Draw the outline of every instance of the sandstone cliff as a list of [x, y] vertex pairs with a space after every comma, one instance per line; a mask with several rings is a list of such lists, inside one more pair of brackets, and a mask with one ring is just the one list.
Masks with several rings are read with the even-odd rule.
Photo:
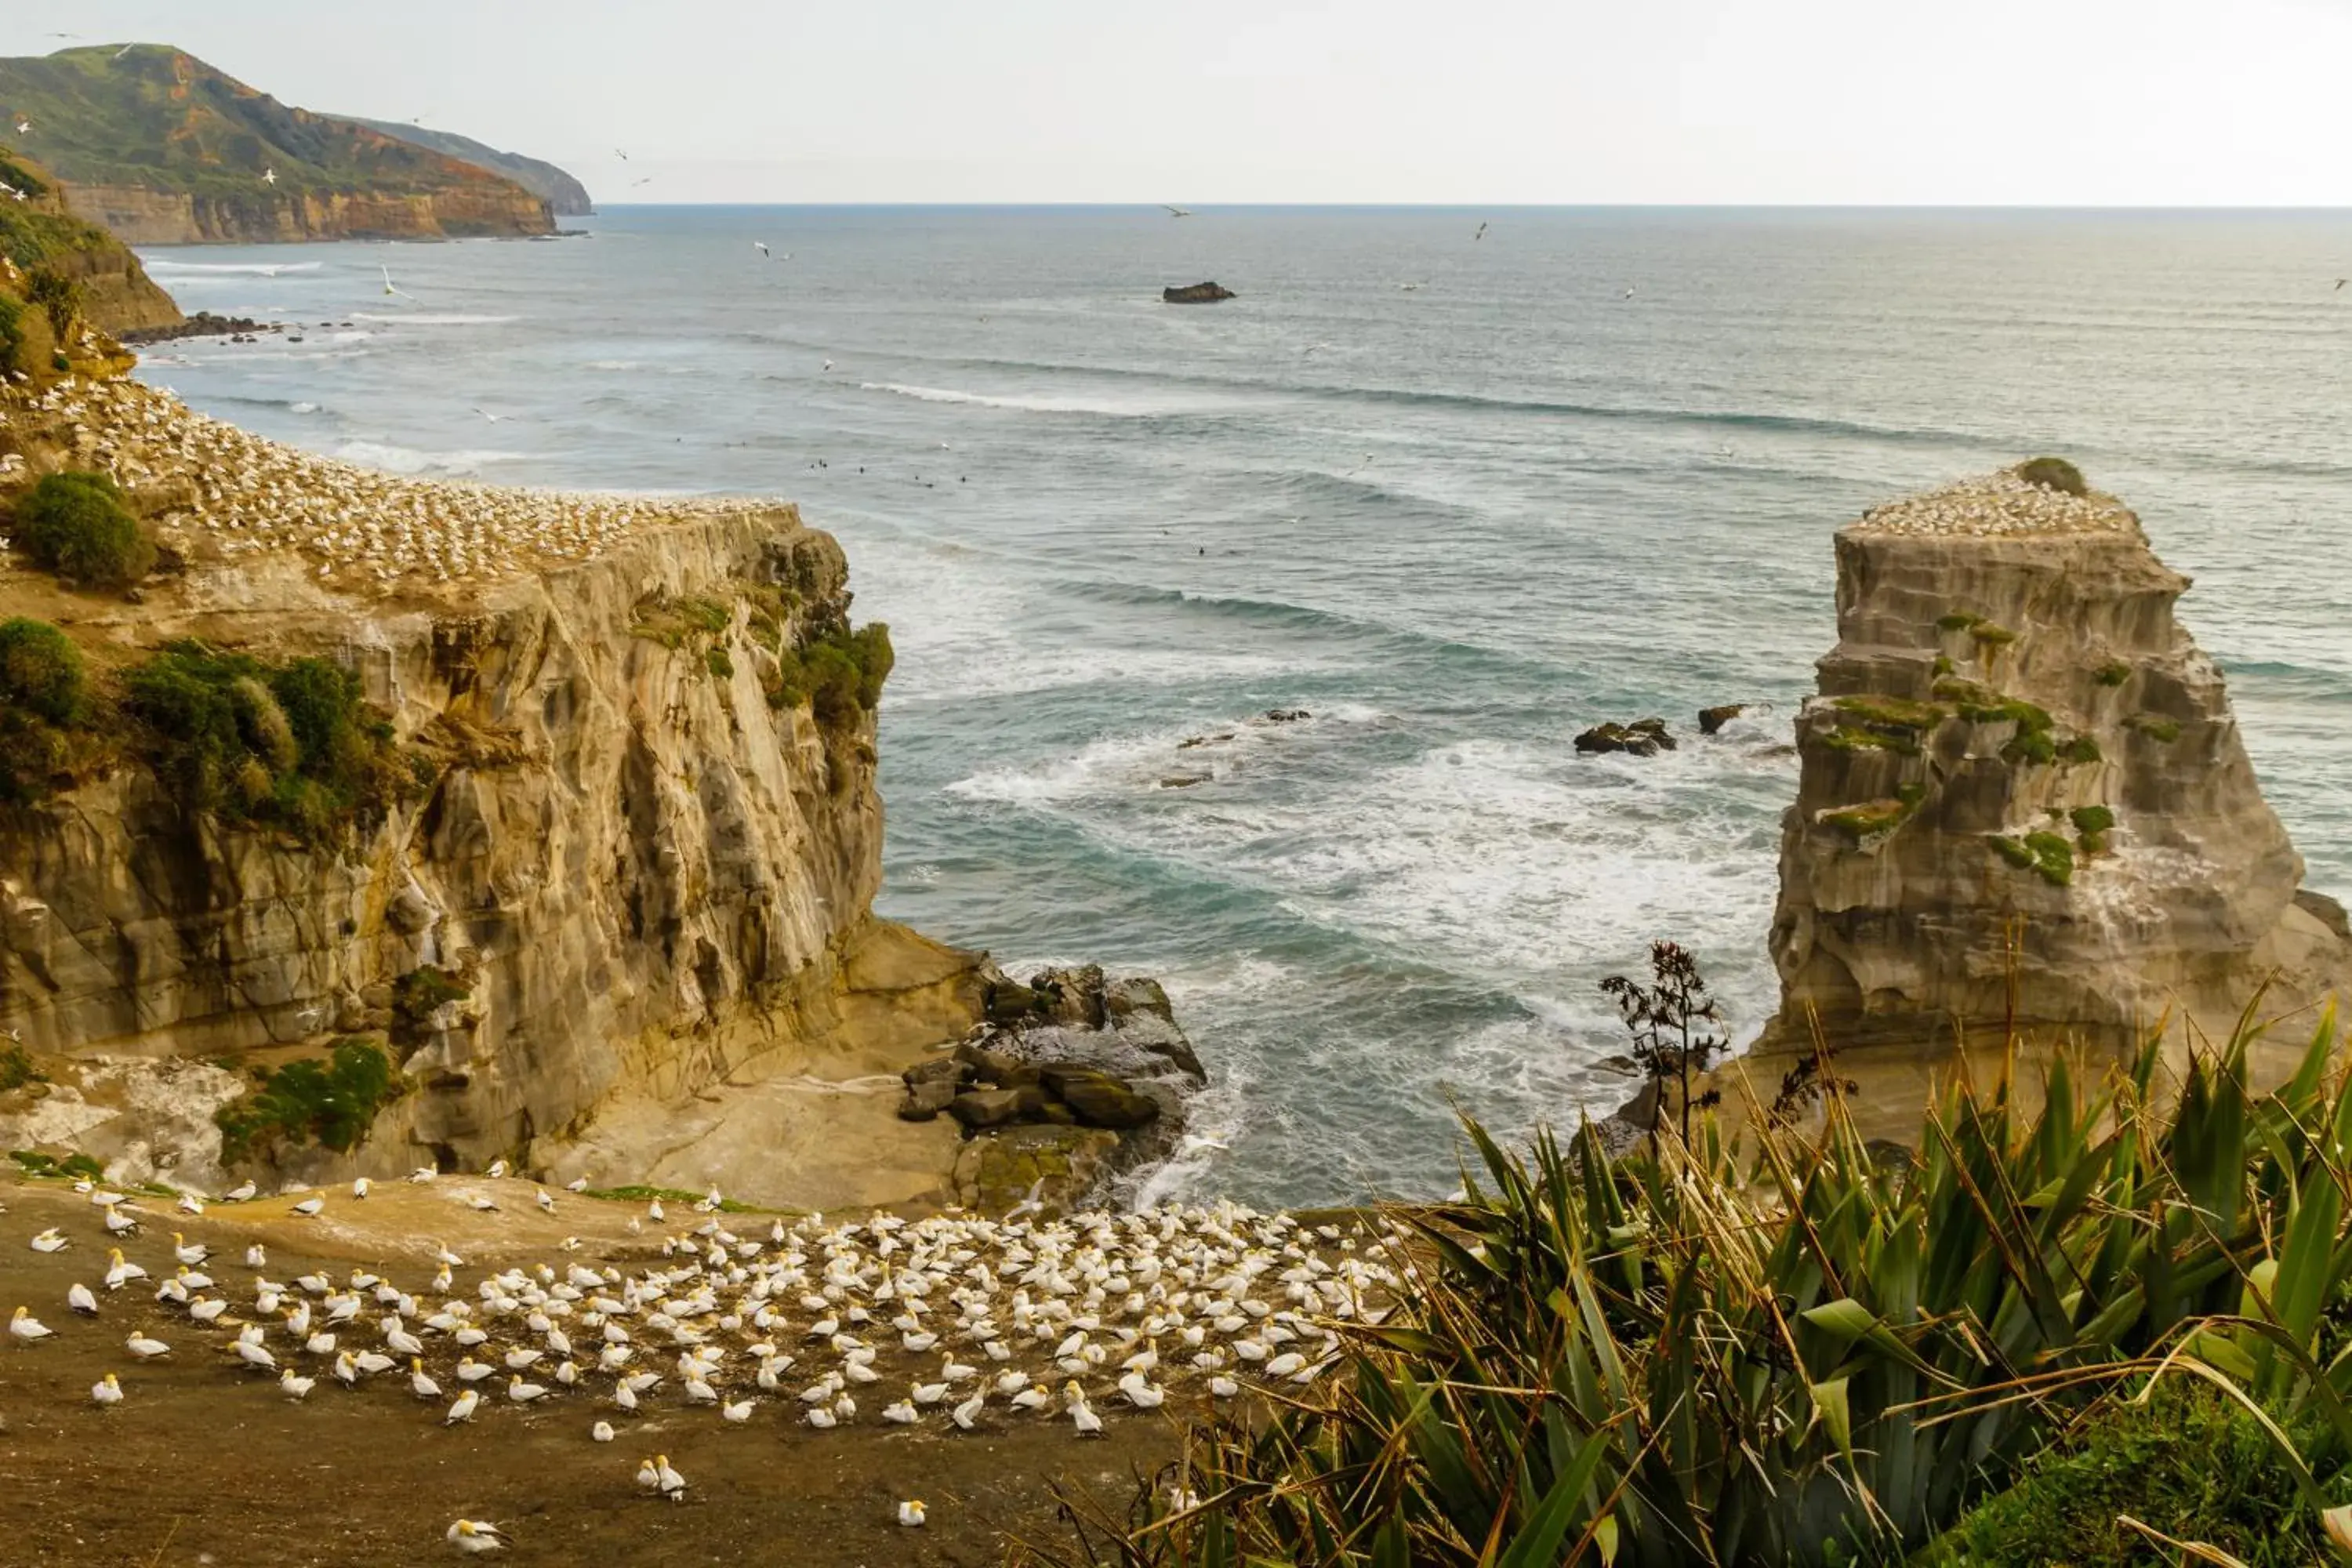
[[[199, 1132], [254, 1068], [318, 1056], [344, 1036], [388, 1047], [400, 1079], [366, 1142], [349, 1156], [296, 1148], [280, 1171], [392, 1173], [420, 1163], [476, 1170], [503, 1153], [630, 1182], [684, 1141], [676, 1110], [720, 1082], [822, 1078], [798, 1103], [730, 1132], [730, 1187], [772, 1201], [942, 1198], [956, 1136], [897, 1121], [898, 1070], [978, 1019], [984, 984], [976, 960], [872, 919], [882, 833], [870, 700], [826, 700], [782, 674], [779, 656], [846, 635], [849, 597], [842, 552], [783, 505], [635, 505], [634, 520], [573, 559], [501, 563], [466, 584], [338, 586], [318, 570], [328, 541], [368, 528], [372, 503], [425, 518], [426, 486], [391, 500], [347, 494], [309, 536], [259, 535], [257, 502], [210, 486], [219, 474], [159, 394], [76, 384], [0, 409], [0, 479], [68, 463], [112, 466], [155, 523], [172, 569], [143, 584], [143, 604], [75, 591], [16, 560], [0, 566], [0, 610], [63, 626], [96, 669], [122, 668], [184, 638], [265, 661], [316, 653], [356, 672], [413, 786], [325, 840], [277, 819], [194, 811], [169, 775], [109, 746], [106, 726], [75, 740], [87, 757], [47, 797], [0, 807], [0, 1022], [37, 1060], [81, 1064], [26, 1114], [33, 1134], [205, 1185], [219, 1180]], [[171, 475], [131, 456], [130, 425], [184, 451], [194, 471]], [[515, 504], [587, 512], [611, 499], [533, 496]], [[886, 1075], [871, 1095], [846, 1092], [862, 1075]]]
[[592, 216], [595, 209], [590, 193], [572, 174], [551, 163], [522, 154], [501, 151], [472, 138], [415, 125], [345, 116], [351, 122], [472, 163], [510, 179], [548, 202], [556, 217]]
[[462, 237], [541, 235], [554, 229], [547, 201], [498, 173], [373, 129], [287, 106], [178, 49], [143, 44], [128, 48], [75, 48], [45, 57], [0, 60], [0, 110], [20, 126], [16, 144], [53, 171], [73, 209], [132, 244], [256, 243], [319, 239]]
[[1957, 1023], [1998, 1039], [2007, 1017], [2111, 1041], [2170, 1012], [2221, 1032], [2267, 978], [2273, 1012], [2328, 994], [2352, 973], [2341, 909], [2298, 889], [2304, 866], [2260, 792], [2217, 671], [2173, 615], [2188, 581], [2156, 559], [2136, 516], [2110, 496], [2068, 493], [2080, 479], [2057, 465], [2047, 486], [2006, 472], [1876, 510], [1837, 535], [1839, 645], [1820, 664], [1820, 690], [1797, 721], [1802, 781], [1784, 828], [1779, 904], [1769, 939], [1784, 996], [1766, 1043], [1801, 1044], [1813, 1009], [1833, 1042], [1948, 1045]]

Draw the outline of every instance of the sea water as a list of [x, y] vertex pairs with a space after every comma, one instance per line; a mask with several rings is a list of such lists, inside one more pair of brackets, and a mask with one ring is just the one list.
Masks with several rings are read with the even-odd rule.
[[[847, 547], [858, 616], [889, 622], [899, 659], [881, 711], [887, 912], [1008, 966], [1087, 961], [1163, 978], [1213, 1073], [1190, 1153], [1153, 1175], [1146, 1195], [1225, 1193], [1272, 1204], [1443, 1193], [1456, 1181], [1458, 1109], [1508, 1134], [1620, 1098], [1620, 1030], [1596, 984], [1669, 937], [1695, 948], [1737, 1035], [1752, 1036], [1776, 998], [1766, 947], [1780, 814], [1794, 793], [1789, 722], [1833, 635], [1832, 531], [1880, 499], [2051, 450], [2137, 507], [2163, 558], [2198, 579], [2183, 618], [2225, 669], [2260, 775], [2324, 890], [2352, 892], [2352, 216], [2276, 214], [1624, 211], [941, 209], [614, 210], [558, 242], [152, 250], [149, 264], [186, 307], [299, 323], [300, 340], [166, 344], [141, 373], [206, 411], [310, 449], [405, 473], [572, 487], [783, 494]], [[1648, 759], [1574, 755], [1578, 729], [1652, 713], [1675, 726], [1681, 749]], [[1160, 289], [1214, 279], [1239, 295], [1216, 306], [1165, 306]], [[1750, 712], [1713, 741], [1693, 734], [1696, 709], [1736, 701]]]

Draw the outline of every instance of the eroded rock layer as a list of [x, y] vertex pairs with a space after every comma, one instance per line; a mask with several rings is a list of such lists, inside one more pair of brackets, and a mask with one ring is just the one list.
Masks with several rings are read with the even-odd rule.
[[1997, 1034], [2010, 1019], [2116, 1038], [2170, 1012], [2221, 1029], [2269, 979], [2273, 1011], [2329, 993], [2349, 971], [2341, 909], [2299, 889], [2304, 865], [2258, 787], [2218, 671], [2174, 616], [2189, 581], [2157, 560], [2136, 516], [2110, 496], [2066, 493], [2005, 472], [1879, 509], [1837, 535], [1839, 645], [1820, 664], [1820, 689], [1800, 716], [1801, 794], [1785, 819], [1779, 903], [1769, 939], [1784, 996], [1766, 1043], [1801, 1043], [1816, 1012], [1834, 1041], [1948, 1044], [1956, 1023]]

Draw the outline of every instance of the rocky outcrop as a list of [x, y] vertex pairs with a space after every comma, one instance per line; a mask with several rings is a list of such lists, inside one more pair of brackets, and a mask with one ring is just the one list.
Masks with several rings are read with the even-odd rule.
[[1795, 726], [1802, 763], [1799, 798], [1786, 817], [1771, 951], [1782, 981], [1782, 1005], [1766, 1043], [1801, 1044], [1814, 1013], [1837, 1043], [1903, 1042], [1931, 1050], [1950, 1043], [1956, 1025], [1999, 1038], [2008, 1018], [2117, 1040], [2172, 1012], [2222, 1032], [2267, 979], [2278, 1008], [2323, 995], [2352, 973], [2340, 910], [2299, 887], [2304, 866], [2258, 787], [2218, 671], [2174, 616], [2189, 581], [2157, 560], [2135, 515], [2111, 497], [2036, 485], [2008, 472], [1874, 510], [1836, 537], [1839, 645], [1820, 663], [1820, 687]]
[[1626, 723], [1609, 721], [1580, 731], [1573, 738], [1573, 749], [1580, 753], [1597, 754], [1622, 753], [1645, 757], [1655, 755], [1660, 750], [1676, 750], [1676, 743], [1662, 718], [1650, 717]]
[[1164, 288], [1162, 297], [1164, 302], [1182, 304], [1220, 302], [1236, 297], [1234, 291], [1223, 288], [1213, 281], [1205, 281], [1195, 285]]

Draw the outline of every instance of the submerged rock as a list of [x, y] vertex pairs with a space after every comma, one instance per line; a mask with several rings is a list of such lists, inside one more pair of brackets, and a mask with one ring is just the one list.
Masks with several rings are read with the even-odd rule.
[[1746, 704], [1730, 704], [1702, 709], [1697, 715], [1697, 721], [1702, 735], [1714, 736], [1727, 723], [1742, 715], [1746, 710]]

